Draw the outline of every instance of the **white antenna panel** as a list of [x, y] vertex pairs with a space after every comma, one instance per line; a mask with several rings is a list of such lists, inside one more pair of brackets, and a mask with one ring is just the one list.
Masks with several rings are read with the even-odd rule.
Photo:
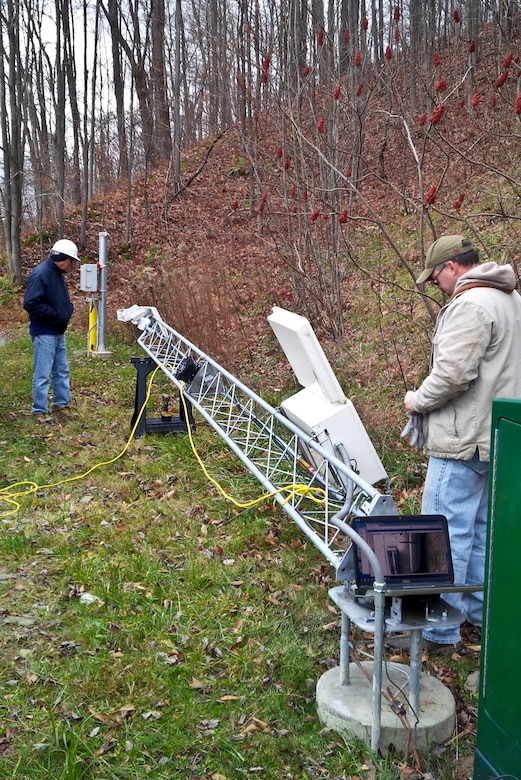
[[[336, 446], [342, 443], [355, 470], [366, 481], [372, 484], [388, 477], [352, 402], [345, 395], [324, 353], [308, 320], [301, 316], [274, 306], [272, 314], [268, 316], [268, 320], [297, 378], [303, 389], [281, 403], [281, 408], [289, 419], [309, 436], [313, 436], [319, 444], [333, 455], [337, 455]], [[309, 449], [305, 456], [314, 462], [316, 469], [320, 466], [318, 454]]]
[[345, 403], [346, 398], [336, 377], [308, 320], [304, 317], [275, 306], [267, 318], [299, 382], [304, 388], [309, 387], [318, 383], [326, 399], [331, 402]]

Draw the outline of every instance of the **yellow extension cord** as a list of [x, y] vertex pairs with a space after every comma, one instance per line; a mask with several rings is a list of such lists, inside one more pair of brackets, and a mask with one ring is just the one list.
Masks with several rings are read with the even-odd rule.
[[[20, 505], [18, 499], [68, 483], [81, 480], [100, 467], [112, 464], [121, 458], [127, 451], [133, 439], [139, 422], [149, 400], [154, 378], [161, 365], [157, 365], [150, 378], [145, 399], [130, 433], [128, 440], [120, 453], [113, 458], [98, 463], [79, 475], [68, 477], [53, 483], [39, 485], [32, 481], [21, 481], [0, 489], [0, 501], [13, 506], [12, 510], [0, 512], [0, 518], [8, 517], [19, 511]], [[240, 502], [227, 493], [224, 489], [209, 473], [196, 449], [190, 425], [188, 423], [187, 427], [190, 444], [195, 457], [208, 480], [214, 485], [221, 496], [239, 508], [250, 508], [281, 493], [289, 493], [282, 503], [287, 503], [293, 496], [298, 495], [306, 496], [317, 503], [324, 503], [325, 491], [321, 488], [308, 486], [304, 484], [289, 484], [268, 493], [263, 494], [257, 498], [246, 502]], [[185, 419], [188, 419], [185, 399], [181, 388], [180, 395], [185, 413]], [[17, 491], [16, 489], [21, 487], [25, 489]]]

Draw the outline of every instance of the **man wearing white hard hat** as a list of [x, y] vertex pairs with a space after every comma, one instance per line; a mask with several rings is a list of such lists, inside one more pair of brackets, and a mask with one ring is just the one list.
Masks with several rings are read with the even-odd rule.
[[64, 276], [71, 268], [74, 262], [81, 263], [76, 245], [68, 239], [60, 239], [53, 245], [49, 257], [38, 265], [29, 275], [23, 305], [29, 316], [30, 323], [29, 330], [33, 343], [34, 355], [32, 391], [32, 413], [36, 420], [46, 423], [51, 423], [55, 420], [49, 413], [49, 391], [52, 383], [52, 411], [64, 418], [70, 411], [71, 396], [65, 334], [66, 329], [74, 311], [65, 282]]

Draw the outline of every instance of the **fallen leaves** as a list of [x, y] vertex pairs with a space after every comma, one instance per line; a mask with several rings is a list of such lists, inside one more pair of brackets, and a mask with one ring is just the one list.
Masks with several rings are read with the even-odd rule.
[[0, 737], [0, 754], [4, 754], [8, 752], [11, 746], [13, 735], [13, 731], [7, 726], [4, 735]]
[[158, 720], [161, 718], [161, 714], [162, 713], [157, 710], [152, 710], [143, 714], [142, 716], [144, 720]]
[[4, 625], [12, 624], [16, 625], [20, 627], [29, 627], [33, 626], [36, 622], [35, 618], [31, 616], [25, 615], [9, 615], [4, 617], [2, 621]]
[[198, 724], [197, 729], [210, 733], [214, 733], [216, 729], [220, 723], [220, 719], [204, 719]]
[[119, 724], [129, 720], [132, 714], [135, 710], [135, 705], [127, 704], [107, 713], [103, 713], [96, 710], [92, 707], [87, 708], [93, 717], [93, 718], [104, 724]]
[[103, 745], [93, 751], [95, 756], [101, 756], [114, 749], [118, 743], [115, 737], [113, 737], [111, 732], [109, 732], [106, 737]]
[[261, 732], [267, 734], [271, 734], [271, 728], [268, 723], [255, 717], [252, 717], [246, 721], [245, 724], [239, 733], [233, 736], [233, 740], [243, 740], [248, 736], [256, 732]]
[[339, 626], [338, 621], [333, 621], [322, 626], [323, 630], [328, 631], [334, 631], [339, 629]]

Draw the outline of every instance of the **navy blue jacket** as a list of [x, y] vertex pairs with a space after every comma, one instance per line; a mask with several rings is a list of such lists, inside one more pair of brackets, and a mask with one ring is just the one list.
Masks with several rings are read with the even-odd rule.
[[34, 335], [60, 335], [64, 333], [74, 310], [64, 279], [64, 272], [59, 269], [53, 259], [50, 257], [38, 265], [29, 275], [23, 305], [29, 316], [30, 321], [29, 334]]

